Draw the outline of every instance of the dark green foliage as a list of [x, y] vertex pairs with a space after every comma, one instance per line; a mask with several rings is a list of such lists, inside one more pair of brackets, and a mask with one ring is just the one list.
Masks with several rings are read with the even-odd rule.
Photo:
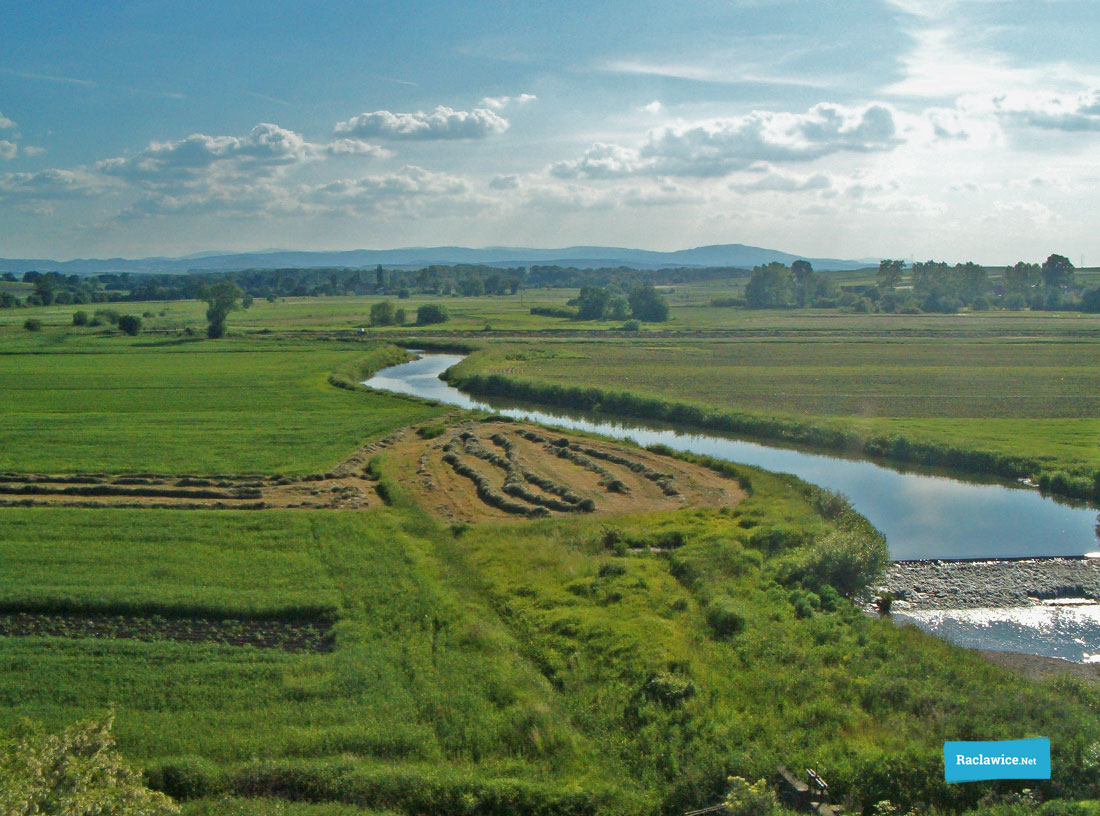
[[631, 315], [634, 319], [646, 322], [666, 322], [669, 317], [669, 306], [667, 300], [651, 285], [644, 285], [630, 291], [629, 300]]
[[72, 320], [72, 324], [75, 326], [85, 326], [88, 324], [89, 320], [87, 312], [83, 311], [77, 311], [73, 313]]
[[23, 327], [26, 331], [35, 332], [41, 331], [42, 323], [39, 319], [29, 318], [23, 322]]
[[635, 319], [630, 319], [622, 327], [622, 331], [637, 332], [641, 330], [641, 324], [639, 320]]
[[124, 315], [119, 318], [118, 325], [119, 330], [125, 334], [131, 336], [135, 336], [139, 334], [142, 328], [142, 321], [140, 317], [133, 315]]
[[230, 312], [239, 308], [239, 301], [243, 294], [243, 290], [232, 281], [222, 280], [207, 286], [203, 286], [197, 294], [197, 299], [207, 302], [206, 318], [208, 322], [207, 335], [209, 339], [218, 339], [224, 336], [226, 331], [226, 320]]
[[423, 439], [432, 439], [441, 436], [446, 430], [446, 426], [440, 423], [431, 424], [419, 426], [416, 430], [417, 435]]
[[445, 323], [448, 319], [448, 314], [446, 309], [443, 305], [430, 304], [426, 304], [419, 307], [417, 311], [417, 325], [428, 325]]
[[395, 307], [392, 301], [384, 301], [373, 304], [370, 309], [370, 326], [388, 326], [392, 325], [396, 322], [395, 315]]
[[145, 776], [147, 786], [153, 790], [159, 791], [177, 800], [189, 800], [208, 796], [224, 791], [216, 766], [208, 760], [198, 756], [188, 756], [161, 763], [147, 770]]
[[554, 307], [533, 307], [529, 310], [531, 315], [560, 318], [573, 319], [577, 319], [578, 315], [577, 311], [571, 309]]
[[718, 638], [728, 638], [740, 632], [745, 627], [745, 617], [739, 604], [728, 596], [722, 595], [713, 599], [708, 606], [706, 612], [707, 623]]

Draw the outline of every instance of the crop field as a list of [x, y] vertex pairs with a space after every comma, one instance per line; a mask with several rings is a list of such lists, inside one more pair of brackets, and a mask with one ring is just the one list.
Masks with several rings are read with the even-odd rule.
[[458, 522], [515, 517], [542, 518], [564, 514], [618, 513], [697, 506], [734, 507], [745, 494], [735, 480], [704, 468], [658, 456], [644, 450], [630, 450], [580, 437], [552, 433], [524, 424], [482, 421], [453, 426], [427, 426], [435, 436], [425, 441], [410, 432], [396, 438], [387, 455], [399, 484], [435, 515]]
[[848, 325], [845, 338], [750, 338], [734, 341], [655, 341], [640, 343], [519, 343], [485, 349], [457, 368], [456, 379], [497, 374], [545, 388], [575, 388], [580, 382], [595, 383], [605, 392], [628, 392], [644, 398], [694, 405], [709, 413], [745, 413], [815, 424], [868, 437], [898, 435], [912, 440], [1031, 459], [1042, 469], [1060, 469], [1090, 477], [1100, 466], [1100, 338], [1068, 336], [1052, 331], [1043, 337], [953, 337], [928, 333], [904, 339], [866, 335], [864, 320]]
[[333, 388], [327, 378], [335, 371], [400, 361], [404, 355], [396, 349], [355, 344], [330, 346], [256, 341], [159, 341], [142, 338], [78, 338], [44, 335], [31, 346], [0, 344], [0, 433], [0, 470], [39, 473], [110, 472], [174, 474], [300, 474], [326, 471], [358, 447], [398, 427], [438, 414], [438, 409], [381, 395]]

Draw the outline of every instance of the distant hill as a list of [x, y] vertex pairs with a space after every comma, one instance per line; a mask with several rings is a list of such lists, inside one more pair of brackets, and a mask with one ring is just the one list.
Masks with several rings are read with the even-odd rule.
[[424, 247], [383, 250], [317, 251], [270, 251], [251, 253], [198, 253], [178, 258], [157, 257], [138, 259], [79, 259], [61, 262], [47, 259], [0, 259], [0, 272], [57, 271], [68, 274], [133, 273], [178, 273], [255, 268], [265, 269], [291, 267], [370, 267], [378, 265], [407, 267], [463, 263], [509, 267], [539, 265], [556, 265], [589, 268], [624, 266], [643, 268], [722, 266], [748, 268], [773, 261], [789, 264], [798, 259], [809, 260], [817, 270], [849, 270], [877, 264], [877, 260], [846, 260], [826, 258], [807, 258], [782, 251], [737, 244], [727, 244], [664, 252], [615, 247], [577, 246], [558, 249], [543, 249], [512, 247], [490, 247], [478, 249], [463, 247]]

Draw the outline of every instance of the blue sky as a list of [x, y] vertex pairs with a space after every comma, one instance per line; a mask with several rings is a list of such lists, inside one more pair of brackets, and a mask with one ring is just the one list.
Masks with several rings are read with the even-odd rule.
[[1100, 264], [1100, 233], [1093, 222], [1100, 200], [1100, 21], [1093, 0], [955, 0], [600, 2], [335, 3], [275, 0], [209, 4], [5, 0], [0, 18], [0, 256], [53, 258], [168, 255], [214, 250], [386, 248], [413, 245], [625, 245], [658, 250], [735, 241], [832, 258], [894, 256], [1006, 263], [1058, 253]]

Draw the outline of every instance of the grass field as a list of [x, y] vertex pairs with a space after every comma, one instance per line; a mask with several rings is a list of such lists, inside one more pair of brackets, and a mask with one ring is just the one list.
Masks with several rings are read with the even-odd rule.
[[304, 655], [221, 645], [0, 637], [0, 730], [27, 716], [53, 729], [117, 705], [115, 733], [124, 755], [149, 770], [152, 781], [189, 779], [187, 813], [223, 813], [223, 794], [247, 795], [232, 807], [266, 814], [263, 797], [301, 791], [327, 808], [295, 812], [340, 813], [337, 804], [419, 812], [664, 814], [679, 812], [720, 798], [727, 773], [769, 777], [775, 762], [818, 767], [842, 796], [857, 802], [922, 800], [958, 807], [977, 802], [979, 789], [944, 785], [938, 765], [943, 738], [993, 738], [1035, 733], [1050, 735], [1058, 756], [1050, 795], [1089, 790], [1088, 772], [1073, 753], [1100, 738], [1087, 706], [1100, 702], [1094, 689], [1066, 682], [1035, 686], [921, 633], [869, 618], [824, 590], [793, 589], [781, 576], [816, 563], [815, 549], [796, 544], [833, 529], [789, 483], [752, 471], [753, 496], [732, 512], [701, 509], [618, 517], [610, 527], [624, 540], [680, 533], [684, 545], [666, 556], [607, 550], [608, 522], [576, 519], [449, 530], [406, 503], [396, 485], [393, 508], [366, 512], [207, 512], [5, 509], [0, 545], [5, 571], [0, 603], [48, 608], [61, 597], [94, 607], [151, 601], [167, 616], [176, 608], [245, 616], [309, 602], [330, 604], [338, 618], [332, 652]]
[[645, 398], [695, 405], [709, 413], [746, 413], [854, 433], [861, 438], [903, 436], [909, 440], [1032, 460], [1038, 470], [1063, 470], [1090, 479], [1100, 465], [1100, 338], [1065, 335], [1056, 319], [1046, 324], [1045, 336], [955, 337], [928, 331], [905, 339], [868, 334], [867, 321], [852, 317], [845, 325], [845, 336], [695, 341], [517, 343], [486, 348], [459, 366], [456, 378], [494, 374], [543, 386], [571, 387], [596, 382], [603, 391], [627, 391]]
[[[407, 488], [420, 459], [397, 444], [377, 456], [368, 469], [379, 482], [369, 510], [162, 510], [120, 508], [0, 507], [0, 613], [127, 616], [131, 621], [207, 621], [197, 640], [0, 636], [0, 733], [18, 733], [24, 717], [54, 732], [115, 705], [115, 733], [124, 756], [147, 772], [149, 783], [180, 798], [188, 815], [350, 816], [351, 813], [672, 815], [719, 801], [729, 774], [773, 778], [775, 763], [818, 768], [839, 798], [866, 812], [883, 798], [904, 806], [925, 803], [951, 814], [1020, 786], [945, 786], [942, 779], [942, 741], [1050, 736], [1056, 777], [1030, 785], [1050, 799], [1100, 795], [1093, 758], [1100, 745], [1100, 689], [1069, 678], [1033, 683], [909, 627], [866, 616], [840, 594], [853, 591], [885, 556], [885, 543], [842, 503], [789, 478], [734, 467], [747, 496], [728, 506], [649, 511], [624, 505], [622, 515], [565, 515], [520, 523], [491, 517], [475, 524], [432, 515], [432, 489]], [[237, 336], [221, 341], [72, 329], [69, 307], [40, 333], [10, 321], [0, 330], [0, 471], [295, 474], [323, 472], [360, 447], [446, 409], [346, 387], [403, 353], [385, 344], [311, 341], [291, 335], [297, 329], [336, 328], [366, 301], [343, 298], [258, 305], [230, 319]], [[463, 365], [545, 382], [599, 384], [762, 413], [773, 410], [779, 391], [789, 417], [857, 427], [926, 428], [931, 437], [1034, 439], [1034, 451], [1069, 459], [1096, 413], [1095, 330], [1081, 317], [840, 319], [721, 310], [739, 338], [495, 344]], [[331, 649], [298, 651], [230, 645], [237, 621], [303, 621], [331, 626]], [[516, 442], [521, 462], [562, 486], [602, 496], [592, 472], [537, 461], [540, 445]], [[463, 321], [474, 327], [506, 299], [473, 300]], [[677, 462], [659, 468], [660, 451], [632, 453], [657, 472], [687, 473]], [[158, 319], [201, 325], [194, 303]], [[710, 325], [705, 304], [682, 325]], [[530, 328], [537, 320], [515, 308], [511, 319]], [[247, 335], [234, 319], [274, 334]]]
[[439, 410], [402, 399], [334, 388], [327, 381], [331, 372], [399, 362], [403, 354], [392, 348], [357, 344], [331, 345], [286, 342], [179, 340], [90, 336], [61, 332], [5, 334], [0, 349], [0, 470], [52, 472], [99, 471], [157, 472], [171, 474], [234, 473], [306, 473], [326, 470], [358, 447], [398, 427], [434, 416]]

